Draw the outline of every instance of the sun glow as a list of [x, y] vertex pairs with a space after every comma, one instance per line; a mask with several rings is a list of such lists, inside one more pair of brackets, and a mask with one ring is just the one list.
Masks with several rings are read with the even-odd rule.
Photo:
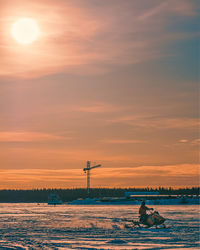
[[14, 39], [19, 43], [23, 45], [27, 45], [32, 43], [36, 40], [38, 39], [39, 33], [39, 28], [36, 21], [34, 19], [28, 18], [21, 18], [14, 23], [11, 30], [11, 34]]

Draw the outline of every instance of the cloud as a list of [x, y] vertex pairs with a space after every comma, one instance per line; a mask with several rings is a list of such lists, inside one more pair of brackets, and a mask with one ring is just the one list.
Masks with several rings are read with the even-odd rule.
[[43, 188], [48, 187], [46, 188], [57, 187], [66, 187], [66, 183], [68, 187], [75, 187], [80, 185], [84, 186], [84, 174], [82, 169], [61, 170], [41, 169], [19, 169], [17, 170], [6, 170], [0, 171], [0, 176], [4, 178], [6, 178], [4, 184], [3, 182], [0, 186], [1, 189], [5, 186], [11, 188]]
[[111, 185], [117, 187], [144, 186], [152, 186], [156, 187], [161, 186], [174, 186], [178, 187], [182, 186], [198, 186], [199, 182], [199, 168], [198, 164], [179, 164], [177, 165], [165, 165], [161, 166], [151, 165], [149, 166], [147, 165], [135, 167], [130, 167], [108, 168], [103, 171], [100, 169], [95, 170], [92, 175], [95, 181], [95, 183], [104, 186], [100, 183], [106, 183], [107, 180], [109, 184], [105, 185], [107, 186]]
[[175, 1], [171, 0], [167, 0], [165, 1], [157, 1], [157, 3], [153, 6], [149, 8], [140, 16], [139, 15], [139, 20], [143, 21], [148, 19], [149, 20], [150, 20], [156, 17], [160, 17], [173, 16], [173, 14], [179, 15], [182, 16], [193, 16], [197, 14], [196, 10], [196, 6], [195, 1], [189, 1], [191, 2], [179, 0]]
[[92, 106], [91, 104], [87, 106], [82, 105], [76, 106], [71, 107], [71, 110], [78, 112], [91, 113], [105, 113], [110, 112], [108, 113], [120, 111], [124, 108], [117, 106], [116, 106], [106, 103], [94, 103]]
[[179, 140], [179, 143], [184, 144], [186, 144], [192, 146], [199, 146], [200, 142], [200, 139], [198, 138], [194, 139], [187, 140], [189, 139], [183, 139]]
[[[198, 186], [198, 180], [197, 176], [199, 172], [199, 166], [194, 164], [182, 164], [180, 165], [152, 166], [142, 166], [125, 168], [121, 167], [117, 168], [97, 168], [92, 173], [92, 181], [93, 187], [104, 186], [126, 187], [143, 186], [169, 186], [176, 180], [176, 184], [173, 186], [186, 186], [190, 182], [189, 186]], [[60, 187], [64, 188], [75, 187], [86, 187], [86, 176], [82, 169], [26, 169], [4, 170], [0, 170], [1, 183], [0, 188], [8, 187], [17, 188], [29, 188]], [[183, 185], [182, 180], [186, 181]]]
[[189, 141], [186, 139], [182, 139], [178, 141], [181, 143], [187, 143]]
[[[164, 50], [167, 45], [180, 39], [189, 39], [197, 34], [189, 32], [172, 32], [167, 27], [173, 18], [183, 17], [191, 18], [197, 15], [196, 6], [195, 2], [181, 1], [157, 1], [146, 1], [136, 2], [131, 0], [127, 1], [101, 1], [101, 4], [95, 1], [87, 0], [83, 2], [79, 1], [74, 1], [70, 2], [59, 0], [55, 1], [49, 0], [45, 1], [29, 1], [7, 0], [6, 3], [1, 2], [1, 17], [0, 22], [2, 29], [0, 42], [1, 64], [0, 75], [28, 77], [33, 77], [65, 71], [70, 72], [93, 74], [107, 71], [111, 65], [121, 65], [144, 62], [152, 59], [165, 57], [171, 55]], [[41, 35], [37, 42], [29, 46], [24, 47], [16, 44], [10, 37], [10, 30], [13, 23], [22, 16], [27, 16], [37, 20], [41, 30]]]
[[135, 176], [167, 176], [165, 177], [174, 176], [184, 176], [182, 175], [191, 176], [189, 175], [193, 176], [197, 175], [199, 172], [199, 166], [196, 164], [181, 164], [177, 165], [173, 165], [153, 166], [141, 166], [130, 168], [120, 168], [112, 169], [114, 168], [108, 169], [107, 168], [108, 175], [113, 175], [114, 172], [118, 175], [122, 177], [127, 177], [130, 175], [137, 177]]
[[0, 142], [36, 142], [58, 140], [62, 139], [62, 137], [51, 134], [35, 132], [25, 131], [18, 132], [14, 131], [1, 131], [0, 134]]
[[179, 128], [188, 129], [196, 127], [200, 124], [200, 120], [196, 118], [189, 118], [179, 117], [181, 118], [163, 117], [152, 116], [142, 115], [144, 116], [138, 115], [135, 116], [131, 115], [127, 115], [129, 116], [124, 116], [113, 118], [106, 121], [109, 123], [120, 123], [125, 124], [136, 127], [147, 128], [160, 129], [158, 130], [167, 129], [175, 129]]
[[199, 138], [192, 140], [191, 144], [196, 145], [198, 145], [199, 147], [200, 143], [200, 138]]
[[136, 144], [141, 143], [145, 143], [147, 142], [142, 140], [138, 140], [124, 139], [125, 140], [121, 139], [108, 139], [100, 141], [103, 143], [112, 144]]

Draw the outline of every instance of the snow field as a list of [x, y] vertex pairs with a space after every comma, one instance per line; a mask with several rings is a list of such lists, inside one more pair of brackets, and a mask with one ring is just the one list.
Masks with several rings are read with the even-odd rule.
[[49, 206], [46, 204], [21, 204], [0, 204], [0, 249], [25, 249], [29, 250], [36, 249], [56, 249], [60, 250], [67, 249], [199, 249], [199, 207], [196, 205], [174, 206], [176, 205], [166, 206], [154, 206], [155, 209], [159, 211], [161, 215], [167, 219], [166, 224], [170, 227], [166, 229], [144, 228], [134, 228], [124, 229], [125, 224], [131, 225], [131, 223], [120, 220], [126, 218], [136, 220], [138, 219], [138, 206], [132, 205], [92, 206], [94, 205], [77, 206], [67, 205]]

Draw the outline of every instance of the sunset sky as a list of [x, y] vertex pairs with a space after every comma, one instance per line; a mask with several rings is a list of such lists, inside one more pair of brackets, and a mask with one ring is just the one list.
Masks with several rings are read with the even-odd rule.
[[[199, 46], [200, 2], [195, 0], [55, 0], [0, 0], [0, 180], [0, 189], [53, 188], [86, 187], [86, 177], [83, 171], [87, 160], [91, 160], [93, 165], [101, 163], [103, 167], [92, 170], [91, 187], [116, 187], [197, 186], [199, 182], [198, 172], [199, 152], [198, 113]], [[28, 27], [29, 36], [21, 33], [19, 22], [29, 20], [36, 26]], [[27, 40], [34, 33], [33, 40]]]

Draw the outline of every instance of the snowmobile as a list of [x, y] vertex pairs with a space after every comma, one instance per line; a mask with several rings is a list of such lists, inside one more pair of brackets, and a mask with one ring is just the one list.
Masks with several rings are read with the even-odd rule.
[[147, 215], [147, 216], [146, 220], [141, 220], [141, 218], [140, 217], [139, 221], [130, 220], [124, 219], [124, 220], [128, 222], [132, 222], [132, 225], [128, 224], [129, 225], [125, 224], [125, 228], [129, 228], [138, 226], [139, 227], [145, 227], [149, 228], [155, 226], [157, 229], [159, 224], [160, 225], [164, 227], [162, 228], [166, 228], [166, 225], [164, 223], [166, 219], [160, 215], [158, 211], [154, 211]]

